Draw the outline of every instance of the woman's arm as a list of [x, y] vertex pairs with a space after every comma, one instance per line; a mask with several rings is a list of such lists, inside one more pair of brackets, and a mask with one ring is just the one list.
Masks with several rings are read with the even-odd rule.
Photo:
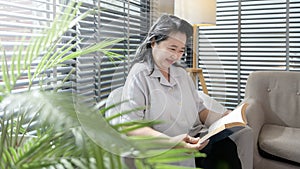
[[150, 127], [145, 127], [137, 129], [136, 129], [127, 133], [128, 135], [135, 136], [150, 136], [157, 137], [168, 138], [170, 137], [166, 135], [153, 129]]
[[231, 112], [231, 110], [228, 110], [222, 114], [223, 113], [217, 113], [208, 109], [203, 109], [203, 110], [199, 112], [199, 118], [202, 124], [205, 124], [206, 126], [210, 126], [212, 123]]
[[199, 117], [202, 124], [205, 124], [207, 118], [210, 111], [207, 109], [205, 109], [199, 112]]
[[188, 135], [189, 134], [184, 134], [173, 137], [170, 137], [160, 132], [155, 130], [150, 127], [143, 127], [129, 132], [126, 134], [133, 136], [150, 136], [162, 138], [166, 138], [168, 142], [178, 144], [182, 143], [181, 144], [181, 145], [177, 147], [182, 147], [190, 149], [200, 150], [204, 148], [208, 143], [208, 141], [206, 141], [201, 144], [197, 144], [199, 140], [199, 138], [195, 138]]

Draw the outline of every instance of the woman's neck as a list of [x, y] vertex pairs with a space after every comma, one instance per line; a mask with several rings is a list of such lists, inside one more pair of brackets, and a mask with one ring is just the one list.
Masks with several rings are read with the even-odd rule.
[[169, 83], [170, 81], [170, 77], [169, 68], [166, 70], [160, 70], [162, 74], [167, 80]]

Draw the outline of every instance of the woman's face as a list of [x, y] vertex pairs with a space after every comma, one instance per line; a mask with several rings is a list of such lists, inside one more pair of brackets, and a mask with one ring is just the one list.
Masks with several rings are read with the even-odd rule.
[[170, 33], [167, 39], [158, 43], [154, 42], [152, 42], [152, 52], [155, 64], [162, 70], [164, 71], [168, 71], [168, 69], [172, 64], [181, 59], [182, 56], [185, 50], [186, 40], [187, 38], [185, 34], [180, 32], [172, 32], [174, 33]]

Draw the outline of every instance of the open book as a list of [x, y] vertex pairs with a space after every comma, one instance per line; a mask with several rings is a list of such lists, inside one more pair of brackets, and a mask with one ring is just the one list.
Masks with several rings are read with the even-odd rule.
[[208, 139], [211, 141], [209, 142], [215, 142], [225, 138], [229, 136], [233, 133], [238, 131], [246, 127], [247, 123], [246, 115], [245, 110], [248, 105], [247, 103], [243, 103], [227, 115], [216, 121], [208, 128], [208, 133], [202, 137], [200, 139], [198, 143], [202, 144], [201, 143]]

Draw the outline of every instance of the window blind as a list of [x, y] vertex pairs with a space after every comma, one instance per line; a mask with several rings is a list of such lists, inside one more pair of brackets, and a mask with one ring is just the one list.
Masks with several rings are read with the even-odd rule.
[[81, 45], [82, 46], [92, 43], [102, 42], [108, 39], [120, 39], [120, 42], [110, 46], [111, 51], [118, 55], [112, 57], [101, 53], [95, 53], [83, 56], [77, 59], [76, 64], [77, 65], [76, 78], [77, 93], [86, 97], [85, 103], [95, 104], [107, 98], [107, 97], [111, 91], [123, 85], [126, 79], [128, 68], [128, 64], [135, 53], [136, 49], [143, 39], [149, 28], [150, 20], [150, 1], [144, 0], [134, 0], [130, 1], [120, 0], [108, 0], [90, 1], [86, 0], [82, 5], [81, 10], [83, 12], [89, 9], [95, 9], [96, 13], [91, 14], [81, 22], [77, 29], [78, 29], [80, 36], [86, 39]]
[[126, 79], [128, 67], [128, 64], [133, 57], [136, 50], [138, 46], [143, 40], [149, 28], [150, 22], [150, 2], [144, 0], [122, 1], [119, 0], [108, 3], [105, 1], [100, 1], [100, 7], [103, 9], [101, 13], [100, 30], [100, 34], [107, 36], [119, 37], [124, 38], [123, 43], [120, 43], [113, 47], [115, 49], [119, 49], [118, 53], [122, 56], [119, 58], [115, 58], [113, 62], [112, 62], [106, 57], [103, 58], [101, 63], [102, 67], [100, 74], [101, 74], [101, 84], [99, 84], [101, 91], [101, 98], [107, 97], [111, 90], [123, 85]]
[[[93, 105], [106, 98], [110, 91], [124, 84], [127, 75], [128, 67], [128, 63], [133, 56], [136, 49], [143, 39], [149, 28], [150, 22], [150, 9], [151, 4], [149, 0], [133, 0], [129, 1], [123, 0], [81, 0], [80, 12], [82, 13], [92, 9], [95, 11], [82, 20], [67, 33], [63, 37], [62, 42], [66, 42], [75, 37], [74, 42], [81, 40], [79, 44], [72, 51], [80, 50], [85, 47], [98, 42], [102, 42], [108, 39], [122, 39], [120, 42], [110, 46], [111, 50], [117, 54], [114, 58], [107, 56], [102, 53], [93, 53], [68, 61], [65, 66], [61, 66], [51, 70], [47, 70], [44, 76], [46, 88], [50, 90], [61, 83], [60, 91], [64, 91], [76, 93], [86, 98], [83, 102]], [[13, 48], [16, 46], [29, 43], [28, 39], [37, 36], [42, 36], [41, 30], [49, 27], [57, 11], [67, 2], [63, 1], [47, 0], [43, 1], [37, 0], [14, 0], [10, 1], [0, 1], [0, 36], [2, 49], [5, 49], [7, 57], [10, 58], [13, 54]], [[14, 92], [19, 92], [27, 90], [29, 83], [27, 73], [28, 72], [24, 71], [21, 78], [17, 82]], [[31, 88], [39, 88], [39, 79], [37, 79]], [[0, 82], [3, 86], [1, 71], [0, 78]], [[33, 66], [37, 65], [40, 60], [37, 60]], [[21, 41], [22, 36], [26, 39]], [[58, 49], [62, 44], [57, 45]]]
[[257, 70], [263, 71], [266, 70], [288, 70], [288, 55], [289, 43], [288, 45], [289, 37], [289, 30], [288, 25], [289, 21], [288, 10], [288, 2], [285, 0], [269, 0], [267, 1], [242, 1], [241, 4], [241, 51], [240, 55], [241, 61], [241, 85], [243, 85], [241, 95], [244, 96], [244, 90], [247, 78], [250, 73]]
[[239, 20], [238, 13], [239, 6], [238, 1], [232, 1], [225, 0], [221, 1], [217, 1], [217, 26], [201, 27], [199, 29], [199, 62], [199, 66], [203, 68], [203, 71], [207, 86], [210, 96], [214, 98], [224, 105], [228, 107], [234, 107], [238, 101], [238, 81], [239, 77], [237, 73], [238, 67], [238, 30]]
[[289, 7], [289, 52], [288, 59], [289, 70], [292, 71], [300, 71], [300, 11], [300, 1], [298, 0], [290, 0]]
[[[8, 65], [12, 66], [11, 57], [16, 53], [14, 52], [17, 46], [23, 45], [25, 50], [30, 44], [30, 38], [38, 37], [43, 35], [42, 31], [50, 27], [50, 25], [53, 20], [59, 7], [61, 9], [64, 3], [57, 3], [53, 0], [38, 1], [40, 0], [12, 0], [10, 1], [0, 1], [0, 41], [2, 49], [1, 56], [5, 54]], [[42, 85], [39, 83], [39, 79], [42, 78], [45, 80], [45, 84], [43, 84], [45, 89], [53, 89], [57, 87], [66, 77], [68, 73], [73, 68], [70, 66], [63, 66], [50, 70], [46, 70], [42, 77], [35, 79], [32, 84], [31, 89], [38, 88]], [[28, 78], [28, 70], [23, 70], [20, 78], [16, 83], [15, 87], [12, 92], [19, 92], [28, 90], [29, 81]], [[33, 63], [31, 72], [34, 72], [39, 61], [38, 59]], [[63, 41], [66, 41], [71, 38], [67, 35], [62, 36]], [[0, 74], [1, 79], [0, 82], [3, 87], [2, 77], [3, 78], [2, 70]], [[65, 83], [66, 86], [70, 84]]]
[[217, 0], [217, 25], [213, 27], [201, 27], [199, 32], [200, 36], [199, 51], [199, 66], [203, 67], [208, 87], [209, 92], [211, 96], [218, 100], [229, 108], [233, 108], [243, 100], [247, 78], [251, 72], [259, 70], [262, 71], [272, 70], [293, 71], [299, 71], [299, 16], [300, 12], [299, 8], [300, 0]]

